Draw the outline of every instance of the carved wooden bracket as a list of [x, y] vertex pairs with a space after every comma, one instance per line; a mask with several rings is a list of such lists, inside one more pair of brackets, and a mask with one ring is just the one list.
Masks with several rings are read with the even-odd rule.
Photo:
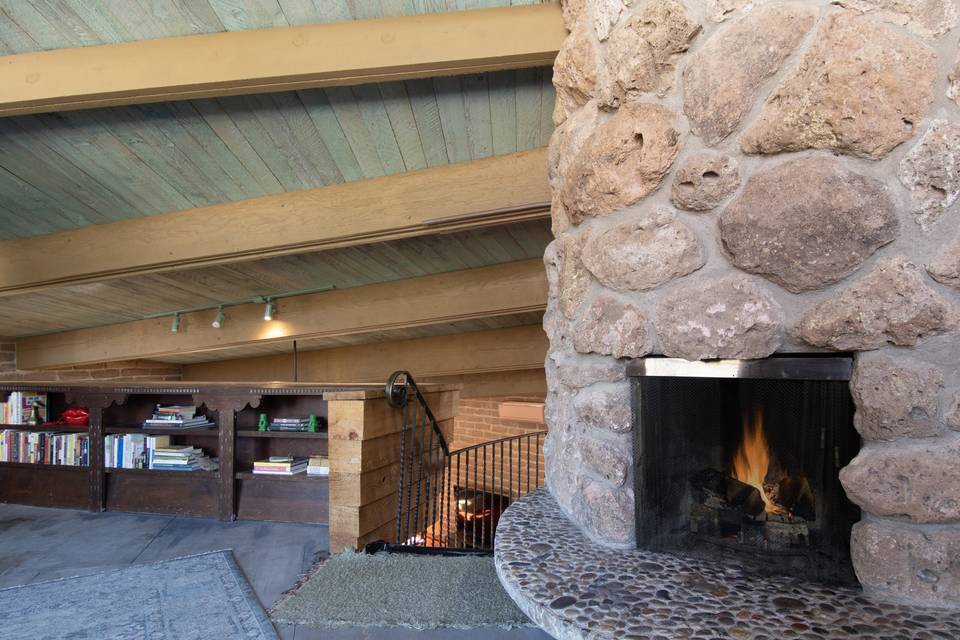
[[252, 408], [258, 408], [261, 402], [261, 396], [252, 394], [232, 395], [210, 394], [194, 394], [194, 401], [197, 406], [205, 405], [208, 410], [216, 411], [229, 410], [240, 411], [248, 405]]
[[65, 399], [68, 404], [75, 404], [92, 408], [104, 409], [109, 407], [114, 404], [121, 405], [125, 404], [129, 394], [118, 393], [89, 392], [81, 390], [70, 390], [65, 395]]

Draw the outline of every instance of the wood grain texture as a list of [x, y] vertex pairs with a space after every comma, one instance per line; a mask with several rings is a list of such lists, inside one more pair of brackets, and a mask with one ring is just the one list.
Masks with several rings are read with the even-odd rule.
[[[558, 5], [545, 4], [298, 26], [284, 26], [283, 13], [275, 3], [269, 14], [250, 15], [236, 11], [217, 12], [219, 17], [237, 18], [225, 26], [233, 32], [155, 39], [96, 46], [74, 39], [69, 48], [7, 56], [0, 63], [0, 84], [6, 88], [0, 99], [0, 116], [291, 90], [331, 86], [348, 86], [376, 82], [551, 65], [566, 34]], [[83, 69], [96, 70], [96, 74], [77, 73]]]
[[[0, 294], [22, 293], [56, 285], [61, 286], [202, 265], [218, 264], [437, 233], [548, 216], [549, 190], [544, 149], [532, 151], [316, 189], [113, 223], [43, 236], [0, 242]], [[433, 223], [437, 219], [511, 208], [498, 216]], [[181, 172], [191, 171], [185, 157], [159, 160]], [[293, 138], [276, 142], [278, 148], [285, 149], [289, 159], [294, 157]], [[304, 174], [318, 170], [315, 164], [301, 157]], [[244, 233], [238, 233], [232, 222], [243, 219]], [[37, 260], [38, 255], [57, 256], [57, 260]], [[393, 161], [403, 163], [398, 150]], [[190, 190], [193, 200], [201, 198]]]
[[280, 302], [278, 320], [264, 323], [262, 304], [241, 305], [231, 308], [231, 321], [219, 329], [211, 328], [207, 312], [183, 315], [181, 332], [171, 333], [168, 317], [26, 338], [17, 341], [18, 367], [30, 369], [119, 360], [145, 358], [195, 351], [207, 351], [253, 343], [286, 342], [295, 339], [368, 333], [410, 326], [425, 326], [472, 319], [543, 311], [546, 304], [546, 279], [541, 259], [530, 260], [309, 295], [287, 298]]
[[[268, 95], [199, 100], [0, 119], [0, 171], [8, 174], [0, 183], [0, 228], [4, 239], [25, 237], [207, 205], [272, 195], [486, 157], [542, 147], [553, 128], [541, 132], [543, 74], [507, 71], [484, 74], [469, 82], [458, 78], [382, 83], [370, 87], [317, 89]], [[553, 98], [544, 113], [548, 123]]]
[[[343, 289], [370, 284], [539, 257], [552, 238], [547, 219], [439, 235], [409, 238], [359, 247], [352, 247], [237, 263], [230, 265], [190, 269], [54, 288], [18, 295], [6, 296], [0, 306], [0, 335], [17, 337], [97, 326], [140, 319], [147, 314], [264, 295], [328, 285]], [[473, 329], [492, 328], [487, 321]], [[206, 321], [213, 321], [214, 310]], [[290, 351], [290, 344], [280, 351]], [[526, 323], [539, 322], [535, 317]]]
[[[535, 369], [542, 369], [547, 349], [547, 340], [540, 324], [406, 340], [402, 340], [301, 352], [298, 359], [298, 380], [313, 380], [381, 382], [393, 371], [407, 369], [426, 379], [442, 376], [478, 375]], [[213, 381], [217, 380], [256, 381], [281, 380], [291, 375], [292, 353], [250, 358], [224, 360], [186, 365], [183, 369], [183, 379], [189, 381]]]

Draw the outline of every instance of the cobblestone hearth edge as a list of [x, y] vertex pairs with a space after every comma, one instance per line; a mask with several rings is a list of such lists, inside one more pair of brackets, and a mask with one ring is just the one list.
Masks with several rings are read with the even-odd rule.
[[560, 509], [548, 491], [541, 489], [515, 502], [504, 513], [498, 525], [495, 548], [495, 566], [502, 585], [524, 613], [550, 634], [561, 640], [719, 640], [777, 640], [793, 638], [805, 640], [925, 640], [960, 638], [960, 612], [943, 609], [931, 609], [878, 602], [865, 598], [859, 590], [828, 587], [787, 578], [755, 579], [737, 568], [662, 553], [618, 550], [589, 541]]

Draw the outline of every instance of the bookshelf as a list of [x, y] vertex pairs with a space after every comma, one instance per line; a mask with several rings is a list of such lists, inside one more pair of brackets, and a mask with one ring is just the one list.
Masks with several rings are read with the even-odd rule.
[[[253, 461], [272, 455], [327, 455], [328, 394], [373, 389], [374, 385], [317, 385], [290, 383], [272, 383], [261, 385], [218, 383], [61, 384], [20, 382], [0, 385], [0, 399], [5, 400], [11, 391], [40, 391], [46, 393], [50, 418], [54, 419], [70, 405], [88, 406], [91, 414], [88, 427], [13, 425], [0, 425], [0, 429], [29, 431], [85, 432], [90, 434], [90, 466], [71, 466], [0, 462], [0, 502], [104, 511], [123, 511], [235, 519], [287, 521], [324, 524], [328, 522], [328, 476], [265, 476], [252, 474]], [[104, 439], [106, 435], [131, 433], [170, 435], [172, 444], [197, 446], [210, 456], [220, 458], [219, 471], [171, 471], [107, 467], [104, 458]], [[218, 427], [184, 431], [141, 427], [156, 405], [197, 405]], [[315, 414], [321, 419], [319, 432], [258, 432], [257, 423], [261, 412], [271, 417]]]

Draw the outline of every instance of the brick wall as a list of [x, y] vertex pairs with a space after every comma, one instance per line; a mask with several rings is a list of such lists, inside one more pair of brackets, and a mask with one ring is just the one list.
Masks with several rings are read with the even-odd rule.
[[58, 369], [30, 370], [17, 369], [15, 344], [11, 342], [0, 342], [0, 382], [14, 382], [24, 380], [49, 382], [102, 381], [121, 380], [128, 381], [177, 381], [181, 379], [181, 365], [141, 360], [119, 361]]
[[500, 402], [515, 401], [544, 402], [545, 395], [528, 395], [526, 396], [503, 396], [461, 399], [454, 427], [454, 437], [450, 449], [456, 449], [510, 436], [546, 430], [547, 426], [543, 423], [519, 422], [501, 419], [499, 415]]
[[[543, 438], [519, 441], [505, 446], [479, 448], [472, 451], [468, 459], [464, 454], [460, 458], [460, 476], [455, 478], [457, 464], [452, 461], [450, 470], [452, 483], [461, 487], [474, 487], [480, 490], [515, 498], [538, 486], [543, 485], [545, 467], [542, 452]], [[499, 414], [500, 402], [515, 401], [544, 402], [544, 395], [528, 395], [524, 396], [502, 396], [467, 399], [461, 399], [458, 416], [455, 420], [453, 441], [450, 447], [452, 451], [512, 436], [538, 432], [548, 429], [544, 423], [522, 422], [500, 419]]]

